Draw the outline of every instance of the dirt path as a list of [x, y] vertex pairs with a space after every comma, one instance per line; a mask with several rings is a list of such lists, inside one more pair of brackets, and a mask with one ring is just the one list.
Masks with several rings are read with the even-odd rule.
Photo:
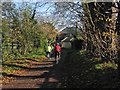
[[11, 88], [9, 89], [22, 88], [56, 88], [60, 87], [61, 84], [60, 79], [60, 73], [61, 73], [59, 69], [62, 65], [62, 60], [64, 60], [65, 54], [66, 53], [64, 50], [63, 54], [64, 53], [63, 57], [61, 59], [60, 63], [56, 65], [54, 61], [54, 58], [53, 58], [49, 60], [44, 60], [39, 62], [41, 63], [37, 64], [33, 64], [32, 63], [31, 68], [23, 69], [26, 71], [20, 75], [10, 75], [10, 77], [14, 77], [12, 78], [16, 79], [7, 84], [3, 84], [2, 87], [2, 89], [6, 89]]

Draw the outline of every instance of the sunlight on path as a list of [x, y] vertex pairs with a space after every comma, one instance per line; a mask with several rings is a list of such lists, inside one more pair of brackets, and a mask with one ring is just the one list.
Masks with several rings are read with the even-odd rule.
[[52, 68], [54, 68], [54, 64], [53, 62], [55, 60], [44, 60], [39, 63], [41, 64], [32, 64], [30, 68], [26, 70], [25, 71], [25, 72], [20, 75], [14, 75], [10, 76], [15, 78], [16, 79], [10, 82], [11, 83], [5, 84], [3, 85], [3, 89], [8, 88], [34, 88], [47, 87], [51, 87], [56, 86], [54, 85], [58, 83], [58, 81], [56, 77], [55, 76], [53, 71], [52, 73]]

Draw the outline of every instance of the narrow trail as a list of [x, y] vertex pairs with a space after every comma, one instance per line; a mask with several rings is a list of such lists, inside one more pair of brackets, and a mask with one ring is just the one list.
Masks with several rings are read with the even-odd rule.
[[33, 64], [32, 63], [31, 68], [27, 69], [25, 69], [25, 72], [20, 75], [11, 75], [11, 78], [12, 76], [15, 80], [12, 81], [7, 84], [3, 84], [2, 87], [2, 89], [8, 89], [23, 88], [59, 88], [61, 84], [60, 79], [60, 73], [61, 73], [59, 69], [62, 65], [62, 60], [64, 60], [64, 58], [66, 54], [65, 55], [66, 51], [64, 50], [63, 49], [64, 56], [63, 54], [59, 64], [56, 65], [54, 61], [54, 58], [52, 58], [48, 60], [43, 60], [38, 63], [40, 64]]

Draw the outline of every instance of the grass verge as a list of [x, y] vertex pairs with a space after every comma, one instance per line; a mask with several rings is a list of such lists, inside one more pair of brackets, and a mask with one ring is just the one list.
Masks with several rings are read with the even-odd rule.
[[63, 87], [72, 88], [76, 88], [74, 87], [79, 88], [114, 88], [119, 87], [119, 83], [120, 83], [117, 77], [117, 67], [118, 67], [115, 63], [109, 62], [108, 63], [104, 62], [101, 63], [101, 60], [99, 58], [90, 56], [89, 55], [86, 51], [82, 50], [81, 51], [77, 50], [71, 50], [66, 57], [63, 63], [63, 66], [65, 67], [61, 67], [61, 69], [63, 72], [62, 77], [64, 78], [62, 79], [63, 83], [62, 85]]

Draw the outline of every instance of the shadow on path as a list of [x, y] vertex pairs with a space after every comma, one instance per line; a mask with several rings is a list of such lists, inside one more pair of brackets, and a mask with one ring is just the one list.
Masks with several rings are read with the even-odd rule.
[[53, 64], [55, 65], [51, 68], [53, 69], [50, 69], [48, 73], [48, 77], [46, 77], [43, 83], [42, 84], [41, 86], [39, 83], [40, 87], [41, 88], [62, 88], [61, 85], [62, 81], [61, 83], [61, 73], [62, 73], [60, 69], [61, 69], [62, 66], [63, 68], [63, 62], [66, 56], [67, 52], [67, 51], [63, 49], [62, 51], [62, 55], [60, 56], [62, 56], [60, 60], [59, 59], [59, 64]]
[[[32, 64], [32, 66], [31, 67], [27, 67], [11, 64], [3, 64], [8, 66], [11, 67], [17, 67], [22, 69], [25, 70], [25, 73], [20, 74], [22, 75], [8, 74], [3, 72], [2, 74], [5, 76], [12, 77], [16, 80], [14, 80], [8, 83], [4, 84], [3, 85], [2, 89], [11, 89], [15, 88], [13, 89], [18, 88], [56, 88], [60, 87], [60, 73], [62, 72], [59, 72], [59, 67], [63, 66], [62, 65], [62, 61], [65, 55], [64, 52], [66, 51], [63, 51], [61, 60], [60, 60], [59, 64], [55, 64], [54, 58], [53, 58], [50, 60], [45, 60], [39, 61], [42, 63], [38, 64]], [[49, 64], [47, 63], [50, 62]]]

